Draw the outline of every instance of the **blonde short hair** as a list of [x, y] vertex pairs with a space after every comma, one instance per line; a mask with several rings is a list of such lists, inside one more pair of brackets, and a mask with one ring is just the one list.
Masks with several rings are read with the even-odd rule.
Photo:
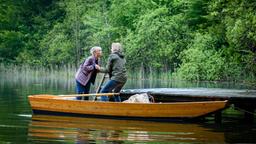
[[122, 45], [119, 43], [112, 43], [112, 47], [111, 45], [113, 51], [116, 52], [121, 52], [122, 50]]
[[90, 53], [93, 55], [96, 50], [102, 50], [102, 48], [98, 46], [95, 46], [90, 49]]

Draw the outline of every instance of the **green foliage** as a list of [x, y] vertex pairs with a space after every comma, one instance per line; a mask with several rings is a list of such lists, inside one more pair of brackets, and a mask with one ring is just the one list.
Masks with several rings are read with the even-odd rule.
[[[255, 14], [249, 13], [245, 18], [237, 19], [227, 18], [227, 23], [230, 23], [227, 27], [227, 33], [226, 33], [228, 41], [230, 45], [230, 47], [232, 47], [231, 51], [237, 55], [238, 55], [237, 58], [239, 58], [235, 61], [239, 61], [244, 64], [245, 67], [244, 67], [246, 71], [256, 74], [256, 63], [255, 59], [256, 55], [256, 35], [255, 37], [256, 29], [256, 18]], [[229, 26], [233, 24], [233, 27]]]
[[256, 82], [256, 2], [252, 0], [243, 1], [207, 0], [133, 0], [78, 0], [74, 1], [70, 0], [30, 0], [26, 1], [1, 1], [0, 6], [0, 61], [23, 64], [48, 66], [55, 65], [61, 66], [66, 64], [77, 65], [86, 57], [90, 55], [89, 50], [91, 47], [97, 45], [103, 48], [104, 59], [106, 59], [110, 51], [110, 46], [112, 42], [122, 42], [127, 60], [128, 69], [133, 70], [140, 70], [144, 73], [155, 71], [161, 73], [171, 73], [183, 79], [194, 80], [235, 80], [248, 79]]
[[201, 26], [201, 27], [205, 25], [207, 22], [206, 18], [207, 14], [207, 6], [208, 0], [194, 0], [186, 2], [187, 8], [186, 10], [185, 8], [185, 13], [188, 24], [190, 26], [195, 29]]
[[109, 9], [110, 20], [113, 25], [121, 28], [125, 28], [134, 30], [136, 28], [135, 24], [136, 24], [138, 19], [141, 15], [146, 14], [147, 11], [151, 9], [157, 8], [157, 6], [153, 1], [139, 0], [114, 0], [112, 3], [110, 10]]
[[187, 50], [185, 50], [181, 56], [182, 56], [182, 63], [179, 69], [178, 70], [177, 75], [185, 79], [192, 80], [221, 80], [222, 78], [221, 74], [226, 61], [222, 58], [220, 53], [219, 53], [213, 49], [216, 43], [212, 35], [206, 34], [203, 35], [199, 33], [195, 35], [195, 38], [191, 45], [189, 46]]
[[[256, 2], [251, 0], [247, 1], [231, 1], [227, 2], [222, 0], [220, 1], [213, 1], [209, 4], [209, 8], [210, 14], [209, 16], [210, 20], [214, 20], [215, 24], [221, 25], [225, 32], [222, 36], [222, 38], [225, 43], [225, 48], [222, 49], [223, 55], [228, 63], [226, 63], [226, 67], [230, 62], [230, 65], [235, 65], [235, 67], [229, 67], [229, 71], [233, 71], [232, 68], [236, 71], [238, 78], [240, 76], [245, 77], [251, 76], [250, 77], [255, 79], [256, 73], [255, 68], [256, 70], [256, 41], [255, 37], [256, 29], [256, 14], [255, 10], [256, 6]], [[237, 71], [236, 67], [240, 67]]]
[[151, 67], [156, 68], [162, 68], [163, 64], [168, 65], [174, 62], [179, 54], [185, 46], [185, 41], [189, 41], [187, 33], [186, 35], [187, 26], [180, 27], [179, 25], [183, 22], [182, 15], [169, 16], [169, 12], [167, 8], [158, 8], [153, 11], [141, 16], [136, 26], [136, 30], [129, 33], [125, 42], [126, 44], [126, 50], [128, 57], [128, 59], [131, 65], [140, 65], [142, 62], [148, 70], [150, 66]]
[[2, 30], [4, 31], [0, 31], [0, 60], [2, 59], [4, 60], [11, 61], [15, 60], [15, 58], [19, 53], [24, 44], [23, 41], [23, 34], [20, 32], [10, 31]]

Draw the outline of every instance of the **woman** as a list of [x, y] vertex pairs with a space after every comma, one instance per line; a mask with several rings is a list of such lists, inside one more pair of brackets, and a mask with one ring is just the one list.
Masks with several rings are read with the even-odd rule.
[[[102, 50], [101, 47], [95, 46], [90, 49], [90, 53], [93, 54], [85, 60], [80, 66], [77, 72], [76, 73], [75, 80], [76, 78], [76, 92], [79, 94], [88, 94], [90, 89], [91, 84], [94, 84], [98, 70], [100, 69], [100, 66], [98, 65], [99, 61], [99, 57], [100, 58], [102, 54]], [[83, 98], [81, 97], [77, 97], [78, 100], [80, 100]]]
[[[111, 50], [111, 54], [110, 54], [106, 68], [100, 68], [100, 72], [104, 72], [109, 74], [109, 80], [105, 85], [100, 92], [103, 93], [108, 93], [114, 91], [114, 93], [116, 93], [120, 92], [120, 91], [126, 82], [127, 78], [126, 70], [125, 65], [126, 61], [123, 54], [122, 53], [122, 48], [120, 43], [112, 43]], [[107, 101], [109, 100], [107, 96], [101, 96], [101, 101]], [[115, 96], [114, 99], [116, 102], [120, 102], [121, 101], [120, 96]]]

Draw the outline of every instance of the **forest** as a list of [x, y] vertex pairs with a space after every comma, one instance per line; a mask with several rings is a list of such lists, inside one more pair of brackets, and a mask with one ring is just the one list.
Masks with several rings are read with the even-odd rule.
[[78, 66], [83, 59], [90, 55], [89, 50], [92, 46], [101, 46], [103, 49], [103, 61], [105, 62], [110, 52], [110, 47], [112, 42], [118, 42], [122, 43], [127, 62], [127, 69], [130, 71], [142, 71], [146, 73], [167, 73], [174, 77], [185, 80], [202, 81], [243, 81], [256, 82], [256, 0], [233, 0], [229, 1], [225, 0], [0, 0], [0, 63], [6, 65], [27, 65], [48, 68], [52, 66], [56, 66], [61, 67], [67, 65], [71, 65]]

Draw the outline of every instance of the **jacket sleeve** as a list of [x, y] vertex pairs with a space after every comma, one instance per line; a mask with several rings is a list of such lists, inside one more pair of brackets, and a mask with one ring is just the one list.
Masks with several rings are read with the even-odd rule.
[[92, 57], [90, 57], [86, 59], [82, 66], [82, 68], [83, 72], [87, 72], [85, 71], [89, 72], [93, 71], [95, 68], [95, 63], [93, 61]]
[[107, 64], [105, 68], [103, 67], [101, 67], [99, 71], [102, 73], [107, 73], [111, 72], [112, 66], [112, 62], [113, 60], [111, 56], [108, 58], [108, 60]]

